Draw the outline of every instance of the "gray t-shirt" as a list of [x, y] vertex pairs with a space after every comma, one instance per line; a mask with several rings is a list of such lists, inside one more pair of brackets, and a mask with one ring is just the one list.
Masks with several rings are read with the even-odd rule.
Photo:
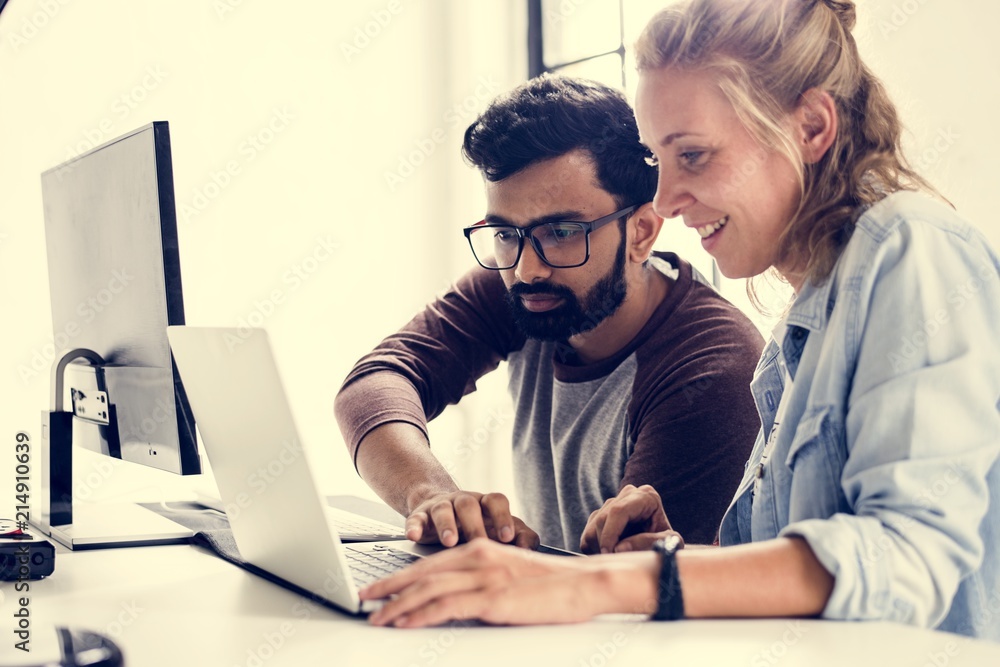
[[691, 266], [671, 253], [657, 253], [650, 265], [672, 279], [667, 296], [634, 339], [614, 356], [592, 364], [581, 364], [567, 344], [528, 340], [516, 327], [504, 302], [504, 286], [498, 273], [477, 269], [465, 275], [453, 288], [356, 364], [338, 395], [335, 411], [353, 457], [363, 436], [384, 422], [405, 421], [426, 431], [426, 422], [475, 388], [475, 382], [505, 359], [509, 361], [509, 386], [515, 408], [513, 447], [515, 482], [527, 525], [539, 532], [543, 543], [576, 551], [589, 515], [627, 484], [650, 484], [659, 492], [672, 525], [690, 543], [713, 543], [719, 524], [740, 478], [760, 425], [749, 385], [764, 342], [750, 321], [709, 286], [696, 279]]

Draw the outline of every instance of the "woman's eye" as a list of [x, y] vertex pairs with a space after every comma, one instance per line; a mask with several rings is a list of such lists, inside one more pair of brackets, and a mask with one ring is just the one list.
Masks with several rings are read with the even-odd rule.
[[680, 153], [679, 157], [685, 166], [696, 166], [703, 162], [703, 159], [706, 154], [706, 151], [687, 151]]

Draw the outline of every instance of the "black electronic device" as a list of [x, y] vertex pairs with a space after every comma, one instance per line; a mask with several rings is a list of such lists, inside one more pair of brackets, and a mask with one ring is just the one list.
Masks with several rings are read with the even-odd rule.
[[45, 539], [33, 535], [18, 528], [10, 519], [0, 519], [0, 581], [24, 581], [41, 579], [53, 573], [55, 562], [55, 551], [53, 545]]
[[104, 667], [121, 667], [125, 664], [122, 651], [111, 639], [99, 633], [79, 628], [69, 628], [36, 623], [33, 626], [27, 639], [20, 638], [17, 631], [14, 632], [13, 649], [8, 644], [0, 655], [0, 667]]

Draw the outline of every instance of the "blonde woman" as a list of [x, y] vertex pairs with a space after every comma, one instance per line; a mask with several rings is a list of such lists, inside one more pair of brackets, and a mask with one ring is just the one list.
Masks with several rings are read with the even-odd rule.
[[719, 533], [720, 548], [694, 548], [673, 532], [655, 492], [629, 487], [592, 514], [581, 541], [582, 550], [610, 554], [579, 561], [527, 554], [481, 540], [425, 561], [364, 591], [369, 599], [398, 595], [371, 619], [373, 623], [415, 627], [469, 616], [497, 623], [571, 622], [603, 613], [645, 611], [656, 618], [818, 615], [830, 619], [889, 620], [1000, 641], [1000, 345], [1000, 261], [980, 236], [909, 167], [900, 150], [900, 121], [882, 86], [861, 61], [853, 37], [855, 5], [831, 0], [694, 0], [662, 10], [648, 25], [637, 46], [640, 83], [635, 106], [640, 132], [660, 170], [654, 210], [693, 229], [726, 276], [737, 279], [776, 270], [794, 289], [796, 296], [761, 357], [752, 387], [763, 427]]

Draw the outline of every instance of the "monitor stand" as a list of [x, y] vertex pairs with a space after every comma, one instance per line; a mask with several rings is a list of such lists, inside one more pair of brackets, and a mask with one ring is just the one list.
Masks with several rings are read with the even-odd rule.
[[104, 503], [82, 504], [73, 502], [73, 474], [73, 427], [74, 413], [63, 410], [63, 375], [67, 365], [77, 360], [84, 360], [95, 366], [103, 364], [103, 358], [89, 349], [75, 349], [65, 354], [53, 364], [51, 411], [42, 411], [42, 440], [40, 449], [42, 501], [40, 515], [29, 516], [28, 521], [37, 532], [51, 538], [71, 550], [184, 543], [193, 535], [192, 531], [141, 506], [131, 503]]
[[139, 505], [132, 503], [78, 504], [74, 507], [72, 523], [65, 525], [38, 526], [39, 531], [71, 550], [81, 550], [102, 548], [127, 547], [187, 543], [194, 532]]

